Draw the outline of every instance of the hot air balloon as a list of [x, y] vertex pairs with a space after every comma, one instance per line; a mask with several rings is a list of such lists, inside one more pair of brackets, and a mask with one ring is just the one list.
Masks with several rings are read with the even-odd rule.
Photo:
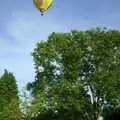
[[44, 11], [46, 11], [52, 4], [53, 0], [33, 0], [35, 5], [38, 10], [40, 10], [42, 16], [43, 14], [44, 16]]

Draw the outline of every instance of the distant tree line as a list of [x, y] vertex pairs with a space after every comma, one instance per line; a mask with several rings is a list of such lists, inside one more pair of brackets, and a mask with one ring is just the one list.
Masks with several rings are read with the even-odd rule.
[[18, 90], [15, 78], [13, 74], [5, 70], [3, 75], [0, 78], [0, 120], [99, 120], [100, 116], [104, 116], [105, 120], [118, 120], [120, 117], [120, 32], [117, 30], [109, 30], [105, 28], [101, 29], [99, 28], [83, 31], [73, 30], [67, 33], [56, 33], [54, 32], [49, 36], [47, 41], [41, 41], [36, 44], [36, 47], [32, 53], [33, 58], [35, 67], [35, 80], [32, 82], [27, 84], [25, 89], [22, 92], [22, 94], [18, 95]]

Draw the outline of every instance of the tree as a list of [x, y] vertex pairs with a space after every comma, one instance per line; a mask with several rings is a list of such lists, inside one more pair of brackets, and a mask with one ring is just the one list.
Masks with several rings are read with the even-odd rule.
[[22, 115], [22, 119], [25, 120], [32, 120], [32, 116], [35, 111], [33, 111], [33, 109], [31, 105], [31, 101], [30, 96], [27, 91], [26, 88], [27, 87], [23, 88], [21, 93], [20, 96], [20, 103]]
[[66, 114], [72, 110], [72, 112], [74, 111], [78, 112], [78, 117], [71, 114], [71, 118], [76, 119], [80, 119], [80, 117], [85, 120], [89, 119], [97, 120], [99, 119], [105, 106], [109, 105], [115, 107], [119, 104], [120, 92], [119, 84], [120, 82], [120, 43], [119, 38], [120, 40], [120, 32], [116, 30], [111, 30], [96, 28], [97, 29], [92, 29], [84, 31], [80, 31], [74, 30], [69, 33], [52, 33], [49, 37], [47, 41], [42, 41], [37, 43], [37, 45], [32, 54], [35, 63], [36, 77], [34, 82], [28, 84], [28, 89], [31, 90], [32, 94], [38, 102], [40, 107], [38, 110], [41, 113], [46, 113], [51, 112], [60, 115], [61, 111]]
[[19, 103], [18, 90], [15, 78], [12, 73], [10, 73], [6, 70], [5, 69], [4, 73], [0, 79], [0, 120], [4, 120], [2, 119], [9, 120], [20, 120], [21, 116], [20, 108], [19, 107]]
[[104, 113], [103, 111], [104, 115], [103, 113], [104, 119], [105, 120], [119, 120], [120, 116], [120, 103], [117, 107], [107, 106], [104, 108]]

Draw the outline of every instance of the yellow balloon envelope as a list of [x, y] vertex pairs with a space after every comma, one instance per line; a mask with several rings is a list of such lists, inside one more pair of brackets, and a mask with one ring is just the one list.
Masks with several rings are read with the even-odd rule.
[[37, 8], [38, 9], [40, 10], [41, 14], [42, 16], [45, 10], [46, 11], [51, 5], [53, 1], [54, 0], [33, 0], [35, 5]]

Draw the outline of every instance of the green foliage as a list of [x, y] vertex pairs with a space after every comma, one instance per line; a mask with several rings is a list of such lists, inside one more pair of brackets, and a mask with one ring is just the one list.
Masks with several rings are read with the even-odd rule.
[[26, 88], [22, 89], [22, 91], [20, 95], [20, 107], [21, 105], [20, 109], [21, 107], [22, 116], [23, 120], [25, 119], [26, 120], [32, 120], [32, 114], [36, 111], [34, 110], [33, 112], [33, 109], [31, 105], [31, 102], [30, 97], [27, 91], [26, 92]]
[[[61, 119], [62, 116], [64, 119], [68, 120], [68, 115], [72, 119], [83, 119], [87, 120], [91, 119], [95, 120], [99, 118], [105, 106], [110, 106], [115, 107], [119, 104], [120, 94], [120, 86], [119, 88], [120, 80], [120, 32], [116, 30], [111, 30], [97, 28], [85, 31], [80, 31], [74, 30], [69, 33], [52, 33], [49, 37], [47, 41], [38, 42], [32, 54], [35, 63], [36, 77], [34, 82], [28, 84], [28, 89], [31, 91], [34, 98], [32, 105], [36, 108], [36, 112], [41, 114], [37, 114], [39, 118], [43, 115], [50, 114], [52, 116], [51, 120], [54, 119], [54, 116], [59, 116], [58, 119]], [[74, 113], [75, 110], [78, 114], [78, 118]]]
[[19, 106], [18, 90], [15, 78], [12, 73], [10, 73], [6, 70], [5, 69], [4, 73], [0, 79], [0, 120], [20, 120], [21, 116], [21, 114]]

